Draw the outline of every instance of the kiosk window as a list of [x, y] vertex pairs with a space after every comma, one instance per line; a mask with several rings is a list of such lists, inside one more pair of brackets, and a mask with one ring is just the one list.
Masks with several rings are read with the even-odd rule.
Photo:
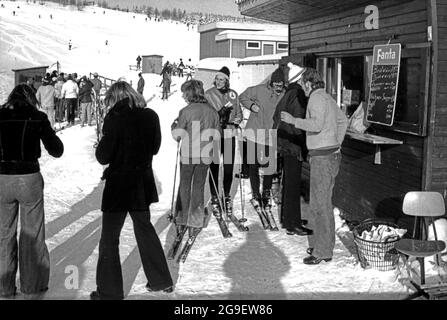
[[[427, 97], [428, 95], [426, 83], [426, 57], [428, 49], [404, 49], [402, 53], [395, 113], [393, 126], [389, 127], [381, 126], [387, 129], [419, 135], [425, 135], [426, 127]], [[331, 94], [349, 118], [361, 102], [367, 103], [368, 99], [372, 65], [372, 55], [364, 55], [362, 56], [347, 56], [337, 58], [329, 57], [321, 57], [317, 59], [317, 69], [322, 75], [326, 82], [326, 91]], [[379, 124], [372, 124], [373, 127]]]

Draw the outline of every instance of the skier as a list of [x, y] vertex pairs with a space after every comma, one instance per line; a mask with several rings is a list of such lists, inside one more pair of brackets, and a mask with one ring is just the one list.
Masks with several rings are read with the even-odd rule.
[[[265, 229], [278, 230], [275, 221], [271, 212], [272, 202], [271, 198], [272, 176], [276, 169], [276, 150], [273, 148], [275, 141], [269, 138], [269, 133], [273, 126], [273, 116], [276, 106], [284, 94], [284, 74], [281, 68], [277, 68], [273, 73], [269, 81], [246, 89], [240, 96], [240, 101], [243, 107], [251, 111], [249, 118], [245, 127], [245, 132], [248, 130], [254, 134], [245, 134], [247, 141], [245, 148], [247, 148], [249, 154], [255, 155], [255, 159], [250, 160], [248, 165], [249, 171], [249, 175], [253, 198], [250, 201], [258, 214]], [[264, 168], [262, 197], [260, 191], [260, 176], [259, 169], [261, 165], [269, 167]]]
[[284, 96], [278, 104], [273, 118], [274, 122], [273, 128], [277, 129], [278, 141], [278, 150], [281, 156], [283, 165], [283, 172], [281, 180], [282, 187], [281, 216], [280, 220], [288, 235], [311, 235], [313, 231], [304, 227], [305, 221], [301, 219], [301, 176], [302, 162], [307, 158], [307, 150], [305, 142], [305, 133], [291, 125], [281, 121], [280, 117], [281, 111], [286, 111], [298, 118], [304, 118], [307, 104], [307, 99], [303, 90], [297, 82], [305, 69], [291, 63], [288, 63], [288, 79], [289, 84]]
[[[5, 104], [0, 106], [0, 134], [1, 138], [0, 169], [0, 210], [1, 214], [0, 243], [0, 297], [11, 298], [16, 294], [16, 278], [17, 268], [19, 264], [21, 292], [32, 297], [36, 294], [43, 294], [48, 288], [50, 273], [50, 258], [45, 241], [44, 204], [44, 181], [40, 171], [38, 159], [41, 155], [42, 144], [51, 156], [58, 158], [62, 156], [64, 149], [62, 142], [51, 127], [46, 115], [37, 109], [37, 100], [33, 90], [27, 84], [19, 84], [11, 92]], [[17, 223], [20, 214], [20, 242], [17, 241]]]
[[[204, 95], [203, 82], [196, 80], [190, 80], [182, 84], [181, 89], [184, 98], [188, 105], [180, 110], [178, 117], [171, 126], [173, 138], [180, 143], [182, 143], [180, 150], [180, 181], [173, 222], [175, 223], [177, 231], [177, 236], [168, 255], [168, 259], [173, 259], [184, 235], [188, 229], [189, 238], [180, 255], [178, 261], [184, 261], [195, 239], [200, 232], [206, 225], [206, 214], [203, 200], [204, 188], [210, 164], [216, 154], [215, 150], [218, 145], [214, 144], [208, 154], [204, 154], [204, 148], [210, 143], [201, 139], [202, 134], [205, 130], [214, 129], [212, 130], [216, 140], [220, 134], [219, 116], [217, 112], [212, 106], [208, 104]], [[193, 130], [193, 123], [198, 121], [200, 125], [198, 130]], [[222, 223], [226, 224], [221, 218]]]
[[137, 62], [136, 67], [138, 71], [140, 69], [141, 61], [142, 60], [140, 56], [138, 54], [138, 57], [136, 59]]
[[188, 65], [186, 67], [186, 71], [187, 75], [186, 80], [187, 81], [191, 79], [192, 79], [193, 67], [191, 60], [190, 58], [188, 61]]
[[230, 71], [225, 65], [216, 73], [213, 84], [214, 86], [206, 91], [205, 96], [209, 103], [215, 108], [219, 115], [221, 128], [224, 133], [221, 139], [221, 146], [220, 150], [223, 157], [223, 195], [221, 194], [219, 199], [219, 174], [220, 162], [210, 164], [210, 170], [209, 183], [211, 191], [211, 204], [213, 208], [213, 213], [221, 215], [224, 210], [226, 214], [233, 221], [240, 230], [245, 229], [241, 225], [237, 223], [238, 219], [233, 219], [232, 202], [230, 192], [232, 184], [236, 140], [235, 135], [237, 134], [236, 130], [242, 119], [242, 111], [239, 102], [238, 94], [234, 90], [230, 89]]
[[185, 66], [182, 60], [182, 58], [180, 58], [180, 61], [178, 67], [179, 77], [183, 77], [183, 71], [185, 68]]
[[162, 100], [168, 100], [168, 94], [170, 93], [171, 77], [171, 67], [169, 63], [169, 61], [167, 61], [164, 66], [160, 74], [161, 76], [162, 74], [162, 81], [161, 86], [162, 84], [163, 88]]
[[69, 42], [68, 47], [70, 51], [72, 48], [72, 42], [70, 39]]
[[105, 183], [101, 205], [102, 215], [102, 226], [96, 276], [97, 290], [92, 292], [90, 296], [91, 300], [112, 299], [124, 299], [122, 272], [120, 263], [119, 246], [120, 233], [128, 213], [132, 219], [138, 248], [144, 272], [148, 281], [146, 287], [148, 291], [156, 291], [173, 292], [173, 283], [160, 240], [150, 220], [150, 204], [159, 201], [152, 168], [152, 157], [158, 153], [161, 141], [160, 122], [157, 114], [151, 109], [146, 107], [146, 101], [129, 84], [123, 81], [118, 81], [112, 85], [106, 94], [105, 104], [111, 108], [104, 120], [103, 135], [97, 147], [95, 155], [100, 164], [110, 164], [104, 173]]
[[143, 95], [145, 83], [144, 77], [143, 79], [142, 74], [141, 72], [138, 74], [139, 80], [137, 84], [137, 92], [142, 95]]

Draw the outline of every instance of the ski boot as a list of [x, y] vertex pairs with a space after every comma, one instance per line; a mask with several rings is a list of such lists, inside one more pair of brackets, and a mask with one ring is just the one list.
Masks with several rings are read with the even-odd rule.
[[243, 223], [242, 224], [233, 213], [232, 203], [231, 196], [226, 196], [224, 200], [225, 202], [225, 204], [226, 214], [229, 219], [237, 228], [240, 232], [248, 231], [248, 227], [244, 226]]
[[262, 208], [261, 201], [260, 203], [259, 197], [254, 196], [250, 201], [250, 202], [258, 215], [261, 221], [262, 225], [264, 229], [268, 229], [270, 228], [267, 216], [266, 215], [266, 214]]
[[217, 196], [213, 196], [211, 200], [212, 212], [214, 216], [215, 216], [218, 223], [220, 229], [224, 238], [228, 238], [232, 237], [232, 235], [228, 229], [226, 222], [223, 220], [221, 207], [218, 199]]
[[271, 190], [264, 190], [262, 196], [262, 206], [265, 213], [268, 219], [269, 224], [270, 226], [270, 230], [275, 231], [279, 231], [272, 212], [272, 201]]
[[180, 263], [180, 262], [184, 263], [199, 233], [201, 232], [202, 228], [198, 228], [190, 227], [188, 229], [189, 237], [179, 256], [176, 263]]
[[187, 229], [186, 226], [182, 225], [176, 225], [176, 232], [177, 230], [176, 237], [172, 245], [168, 252], [167, 257], [168, 260], [170, 260], [174, 259], [175, 256], [182, 242], [182, 241]]

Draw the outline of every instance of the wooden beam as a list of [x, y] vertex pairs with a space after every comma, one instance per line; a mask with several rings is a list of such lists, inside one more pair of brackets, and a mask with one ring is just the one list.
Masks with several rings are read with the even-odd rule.
[[423, 174], [423, 190], [427, 191], [432, 189], [433, 160], [432, 157], [434, 145], [435, 127], [435, 114], [437, 103], [437, 88], [438, 78], [437, 74], [438, 54], [438, 39], [437, 6], [437, 0], [427, 0], [428, 11], [428, 21], [432, 28], [433, 45], [432, 54], [432, 64], [433, 68], [431, 73], [430, 82], [431, 91], [429, 108], [428, 113], [427, 131], [428, 135], [424, 141], [424, 151]]

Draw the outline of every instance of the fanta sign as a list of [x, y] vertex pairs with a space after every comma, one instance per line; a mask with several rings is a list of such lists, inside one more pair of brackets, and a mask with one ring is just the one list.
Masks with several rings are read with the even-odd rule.
[[378, 45], [374, 47], [374, 53], [373, 58], [374, 64], [379, 65], [398, 65], [400, 61], [401, 44], [391, 44], [389, 45]]

